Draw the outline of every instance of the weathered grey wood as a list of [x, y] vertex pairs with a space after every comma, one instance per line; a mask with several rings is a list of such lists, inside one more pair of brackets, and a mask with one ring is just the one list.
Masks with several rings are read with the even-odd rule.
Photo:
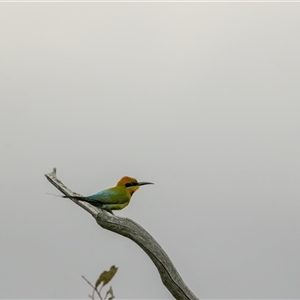
[[[185, 284], [168, 256], [154, 238], [144, 229], [141, 226], [130, 219], [116, 216], [109, 213], [104, 210], [96, 208], [87, 203], [78, 201], [78, 200], [71, 198], [73, 202], [80, 206], [92, 215], [100, 226], [106, 229], [117, 233], [130, 239], [140, 246], [143, 249], [153, 262], [157, 268], [163, 283], [175, 298], [175, 299], [186, 300], [194, 300], [198, 299]], [[59, 190], [64, 194], [71, 197], [79, 194], [73, 192], [64, 185], [56, 176], [56, 169], [54, 168], [52, 172], [45, 175], [48, 180]]]

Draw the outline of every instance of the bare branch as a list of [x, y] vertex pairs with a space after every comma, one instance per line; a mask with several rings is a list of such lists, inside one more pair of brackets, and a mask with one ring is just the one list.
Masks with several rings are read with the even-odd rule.
[[[123, 218], [110, 214], [104, 210], [95, 208], [87, 203], [81, 202], [73, 198], [72, 201], [90, 213], [101, 227], [119, 234], [130, 239], [140, 246], [143, 249], [153, 262], [157, 268], [160, 274], [163, 283], [174, 297], [181, 300], [194, 300], [198, 299], [186, 285], [182, 279], [168, 256], [154, 238], [143, 228], [132, 220], [127, 218]], [[56, 169], [54, 168], [52, 173], [45, 174], [46, 178], [58, 189], [64, 194], [71, 197], [79, 194], [74, 193], [63, 184], [56, 176]]]
[[[86, 278], [82, 275], [82, 277], [93, 289], [93, 295], [95, 290], [101, 300], [103, 300], [100, 293], [98, 291]], [[90, 298], [94, 300], [94, 297], [89, 295]]]
[[[53, 168], [53, 170], [51, 173], [45, 174], [45, 176], [50, 182], [53, 185], [65, 195], [69, 197], [76, 196], [83, 196], [72, 191], [63, 184], [56, 176], [56, 168]], [[90, 205], [91, 204], [81, 202], [74, 198], [73, 198], [69, 200], [71, 200], [78, 205], [84, 209], [91, 214], [94, 218], [96, 217], [98, 213], [98, 209]]]

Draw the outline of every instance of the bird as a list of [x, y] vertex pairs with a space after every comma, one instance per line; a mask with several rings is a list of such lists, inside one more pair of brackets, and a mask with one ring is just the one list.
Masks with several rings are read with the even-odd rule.
[[110, 213], [113, 214], [112, 210], [120, 210], [126, 207], [130, 202], [132, 196], [134, 192], [138, 190], [140, 186], [154, 184], [150, 182], [139, 182], [134, 178], [127, 176], [125, 176], [120, 179], [115, 187], [109, 188], [101, 191], [95, 194], [88, 196], [61, 196], [64, 198], [70, 198], [75, 199], [81, 201], [87, 202], [93, 206], [104, 209]]

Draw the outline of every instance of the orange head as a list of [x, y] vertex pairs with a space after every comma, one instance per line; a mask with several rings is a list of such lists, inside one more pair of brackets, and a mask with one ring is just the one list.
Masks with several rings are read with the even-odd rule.
[[150, 182], [139, 182], [134, 178], [130, 178], [132, 177], [125, 176], [124, 178], [123, 176], [117, 184], [117, 186], [121, 187], [125, 187], [130, 193], [132, 195], [135, 191], [139, 189], [140, 186], [150, 184], [154, 184]]

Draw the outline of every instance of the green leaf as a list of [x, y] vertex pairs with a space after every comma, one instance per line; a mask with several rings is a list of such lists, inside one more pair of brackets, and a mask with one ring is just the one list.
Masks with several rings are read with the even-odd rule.
[[102, 287], [107, 284], [107, 283], [111, 281], [111, 280], [114, 276], [118, 269], [118, 268], [113, 265], [111, 267], [109, 271], [106, 271], [102, 272], [96, 282], [95, 287], [97, 288], [102, 282], [103, 284], [103, 286]]

